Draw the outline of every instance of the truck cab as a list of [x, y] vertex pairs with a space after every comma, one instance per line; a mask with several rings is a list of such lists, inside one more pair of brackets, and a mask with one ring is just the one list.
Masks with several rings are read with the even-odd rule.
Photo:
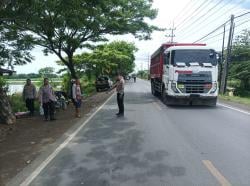
[[[218, 91], [218, 55], [215, 50], [209, 47], [202, 45], [183, 45], [171, 46], [163, 48], [159, 50], [157, 55], [151, 57], [151, 67], [150, 71], [151, 77], [151, 86], [152, 92], [155, 96], [157, 94], [161, 96], [164, 102], [168, 105], [182, 104], [201, 105], [208, 105], [215, 106], [217, 101]], [[156, 68], [158, 68], [158, 77], [156, 74]]]

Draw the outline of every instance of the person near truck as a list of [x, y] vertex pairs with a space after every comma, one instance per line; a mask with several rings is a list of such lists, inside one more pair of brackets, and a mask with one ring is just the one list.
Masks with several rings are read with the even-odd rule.
[[52, 87], [49, 83], [49, 82], [48, 78], [44, 78], [44, 83], [40, 89], [39, 92], [39, 101], [43, 108], [44, 112], [44, 120], [47, 121], [52, 120], [50, 121], [56, 120], [54, 116], [55, 110], [55, 104], [56, 98]]
[[30, 112], [30, 116], [33, 116], [34, 114], [34, 101], [36, 97], [36, 87], [32, 84], [30, 79], [28, 79], [27, 78], [26, 83], [23, 89], [23, 98], [26, 104], [26, 106], [29, 112]]

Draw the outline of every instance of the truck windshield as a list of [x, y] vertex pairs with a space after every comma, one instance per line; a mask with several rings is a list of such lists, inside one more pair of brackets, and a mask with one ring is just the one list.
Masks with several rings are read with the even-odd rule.
[[213, 65], [217, 65], [217, 61], [216, 52], [213, 50], [200, 50], [194, 49], [196, 50], [173, 50], [172, 53], [171, 60], [171, 64], [176, 65], [176, 63], [184, 63], [188, 66], [192, 63], [196, 62], [200, 64], [202, 66], [203, 63], [209, 63]]

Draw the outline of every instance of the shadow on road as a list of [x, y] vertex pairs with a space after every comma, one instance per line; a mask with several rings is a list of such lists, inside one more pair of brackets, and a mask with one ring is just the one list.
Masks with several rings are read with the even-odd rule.
[[74, 142], [90, 146], [90, 149], [85, 151], [81, 159], [81, 163], [77, 163], [77, 166], [73, 168], [68, 172], [73, 182], [69, 185], [79, 185], [80, 182], [84, 182], [84, 185], [98, 186], [111, 185], [120, 185], [121, 183], [128, 182], [132, 180], [139, 184], [147, 183], [149, 179], [156, 179], [163, 178], [167, 175], [176, 176], [183, 176], [185, 173], [185, 167], [174, 167], [164, 164], [165, 160], [170, 154], [164, 150], [158, 150], [151, 152], [144, 152], [143, 147], [144, 143], [143, 132], [137, 129], [138, 124], [126, 118], [118, 119], [104, 112], [104, 113], [98, 115], [94, 123], [91, 124], [83, 135]]

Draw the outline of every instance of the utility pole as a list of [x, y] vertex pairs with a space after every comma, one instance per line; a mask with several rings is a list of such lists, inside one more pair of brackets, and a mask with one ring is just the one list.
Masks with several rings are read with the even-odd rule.
[[172, 28], [166, 29], [171, 31], [171, 34], [167, 34], [166, 37], [169, 38], [170, 37], [171, 38], [170, 41], [172, 44], [174, 41], [174, 36], [175, 38], [174, 31], [177, 29], [175, 28], [174, 27], [174, 22]]
[[228, 71], [229, 64], [231, 60], [231, 54], [232, 44], [234, 29], [234, 15], [231, 15], [230, 28], [229, 35], [228, 39], [227, 52], [226, 60], [224, 64], [222, 77], [221, 86], [221, 93], [224, 94], [225, 94], [227, 85], [227, 81]]
[[226, 24], [224, 24], [223, 39], [222, 47], [221, 60], [219, 66], [220, 66], [219, 73], [219, 89], [221, 94], [222, 92], [222, 88], [221, 83], [222, 85], [222, 78], [223, 66], [224, 62], [223, 64], [224, 60], [224, 50], [225, 36], [225, 32]]

